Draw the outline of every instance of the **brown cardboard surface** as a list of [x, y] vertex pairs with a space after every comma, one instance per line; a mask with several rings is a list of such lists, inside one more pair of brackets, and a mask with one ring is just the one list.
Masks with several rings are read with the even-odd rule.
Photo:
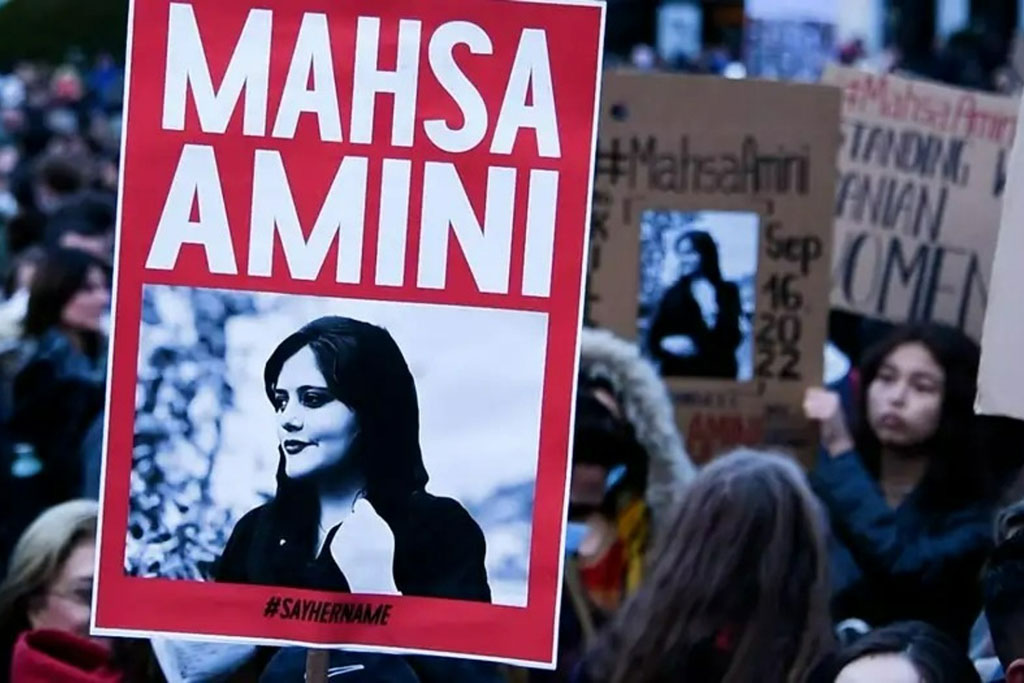
[[837, 190], [832, 304], [836, 308], [898, 323], [913, 320], [946, 322], [960, 328], [976, 339], [980, 338], [997, 234], [1008, 153], [1016, 130], [1017, 102], [1012, 98], [990, 95], [892, 76], [879, 76], [833, 66], [828, 69], [822, 81], [843, 88], [843, 142], [840, 152]]
[[700, 462], [739, 445], [780, 447], [806, 458], [815, 450], [815, 435], [803, 418], [801, 404], [805, 387], [821, 384], [827, 321], [836, 153], [839, 142], [840, 91], [831, 87], [677, 75], [612, 72], [604, 78], [592, 231], [591, 270], [588, 291], [588, 320], [630, 339], [638, 339], [640, 216], [644, 210], [756, 212], [760, 218], [752, 340], [754, 378], [749, 381], [685, 378], [665, 378], [676, 402], [679, 423], [693, 457]]

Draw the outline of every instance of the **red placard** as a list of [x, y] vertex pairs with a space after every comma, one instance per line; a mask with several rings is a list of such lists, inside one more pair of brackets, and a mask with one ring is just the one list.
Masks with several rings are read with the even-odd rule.
[[[603, 3], [438, 0], [432, 3], [317, 0], [136, 1], [132, 2], [99, 558], [92, 629], [101, 635], [178, 634], [201, 638], [439, 653], [543, 665], [553, 665], [562, 562], [562, 543], [604, 14]], [[297, 490], [319, 494], [319, 517], [289, 503]], [[374, 583], [373, 558], [388, 558], [381, 585]], [[297, 557], [320, 567], [311, 574], [291, 561]]]

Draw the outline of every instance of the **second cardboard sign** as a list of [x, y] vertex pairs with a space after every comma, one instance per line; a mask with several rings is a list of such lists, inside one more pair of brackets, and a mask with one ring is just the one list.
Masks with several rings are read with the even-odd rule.
[[840, 94], [836, 88], [655, 74], [613, 73], [605, 76], [599, 136], [588, 306], [588, 320], [639, 342], [644, 353], [658, 366], [672, 393], [689, 451], [700, 462], [736, 445], [774, 445], [807, 457], [814, 451], [814, 432], [807, 425], [800, 408], [805, 387], [821, 384], [829, 300], [833, 205], [839, 137]]

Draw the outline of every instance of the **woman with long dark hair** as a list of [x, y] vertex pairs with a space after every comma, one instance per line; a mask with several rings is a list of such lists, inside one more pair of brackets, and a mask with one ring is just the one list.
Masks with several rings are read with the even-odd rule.
[[647, 337], [648, 353], [659, 363], [663, 376], [702, 377], [736, 379], [738, 370], [736, 351], [741, 341], [740, 323], [741, 307], [739, 290], [736, 284], [722, 279], [717, 245], [711, 235], [702, 231], [689, 231], [677, 238], [675, 248], [681, 271], [679, 279], [665, 293], [653, 317]]
[[978, 346], [957, 330], [936, 323], [901, 327], [868, 353], [861, 369], [860, 428], [855, 439], [849, 430], [837, 395], [818, 389], [808, 391], [804, 411], [821, 425], [823, 453], [814, 476], [815, 487], [830, 513], [835, 539], [833, 555], [834, 591], [833, 608], [836, 619], [859, 618], [875, 628], [895, 621], [920, 620], [933, 624], [965, 644], [969, 630], [982, 605], [977, 576], [993, 541], [991, 523], [993, 494], [987, 456], [975, 449], [976, 421], [973, 411], [979, 355]]
[[601, 683], [665, 683], [677, 681], [708, 683], [803, 683], [817, 670], [832, 647], [832, 638], [828, 615], [828, 568], [823, 515], [799, 468], [789, 458], [741, 451], [715, 461], [699, 473], [660, 532], [648, 575], [637, 593], [620, 610], [580, 670], [580, 680]]
[[[385, 329], [344, 317], [323, 317], [308, 324], [284, 340], [267, 360], [264, 375], [266, 395], [277, 415], [280, 458], [275, 499], [246, 514], [236, 525], [214, 573], [218, 581], [318, 589], [342, 592], [397, 592], [406, 595], [490, 602], [490, 591], [484, 565], [485, 539], [478, 525], [458, 502], [427, 493], [428, 476], [420, 453], [418, 404], [413, 377], [397, 344]], [[378, 543], [364, 532], [374, 527], [389, 545], [393, 537], [393, 558], [369, 576], [353, 562], [352, 544]], [[358, 513], [372, 520], [350, 529]], [[359, 584], [354, 583], [352, 571], [359, 572]]]
[[[44, 509], [94, 490], [99, 485], [85, 480], [85, 472], [94, 470], [87, 464], [99, 458], [98, 450], [83, 448], [84, 437], [96, 422], [102, 420], [105, 391], [105, 358], [103, 353], [110, 299], [107, 275], [101, 264], [88, 254], [70, 249], [56, 249], [46, 253], [35, 269], [30, 288], [27, 312], [23, 325], [23, 357], [11, 385], [11, 412], [7, 425], [11, 440], [35, 456], [38, 472], [20, 480], [10, 496], [12, 509], [5, 513], [11, 541]], [[8, 543], [0, 539], [1, 551]], [[7, 508], [6, 499], [0, 507]]]
[[[279, 457], [276, 494], [271, 501], [248, 512], [236, 524], [212, 574], [215, 581], [366, 594], [393, 594], [487, 602], [492, 599], [485, 567], [485, 539], [478, 525], [457, 501], [427, 493], [428, 475], [422, 460], [419, 439], [419, 410], [414, 379], [397, 344], [385, 329], [350, 318], [332, 316], [316, 319], [281, 341], [264, 365], [264, 392], [276, 415]], [[307, 669], [305, 648], [273, 649], [155, 639], [154, 650], [164, 669], [199, 676], [193, 680], [233, 680], [303, 681]], [[424, 656], [388, 656], [337, 650], [330, 652], [330, 667], [357, 667], [368, 679], [425, 683], [497, 683], [498, 668], [488, 663]]]

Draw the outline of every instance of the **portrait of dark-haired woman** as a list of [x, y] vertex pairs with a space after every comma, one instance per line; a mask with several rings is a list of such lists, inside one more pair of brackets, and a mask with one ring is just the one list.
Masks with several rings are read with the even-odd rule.
[[738, 371], [736, 352], [742, 338], [740, 328], [741, 303], [739, 289], [735, 283], [724, 280], [720, 269], [718, 247], [709, 233], [701, 231], [689, 231], [675, 238], [674, 251], [679, 264], [680, 274], [678, 279], [664, 294], [653, 317], [647, 337], [648, 354], [659, 363], [662, 376], [699, 377], [736, 379]]
[[[266, 362], [264, 373], [265, 391], [277, 417], [279, 463], [275, 498], [243, 516], [236, 525], [213, 574], [217, 581], [361, 593], [386, 593], [487, 602], [492, 598], [484, 565], [485, 541], [482, 531], [459, 502], [427, 493], [428, 474], [423, 463], [419, 440], [419, 412], [414, 379], [396, 342], [385, 329], [346, 317], [322, 317], [306, 325], [282, 341]], [[390, 556], [368, 572], [364, 560], [383, 546]]]

